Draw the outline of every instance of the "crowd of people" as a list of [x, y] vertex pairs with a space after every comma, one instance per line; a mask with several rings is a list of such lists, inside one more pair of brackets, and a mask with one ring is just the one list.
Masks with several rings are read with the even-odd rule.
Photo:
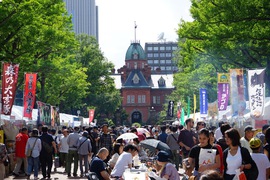
[[[180, 167], [185, 169], [185, 174], [184, 178], [191, 179], [200, 179], [204, 180], [219, 179], [231, 180], [244, 174], [247, 179], [267, 180], [270, 174], [270, 130], [269, 125], [264, 125], [261, 132], [255, 134], [256, 130], [251, 125], [247, 125], [244, 129], [244, 136], [241, 137], [239, 131], [226, 122], [220, 122], [219, 127], [215, 129], [206, 127], [205, 121], [197, 121], [195, 126], [193, 118], [190, 118], [185, 121], [185, 126], [179, 125], [160, 125], [148, 126], [142, 127], [150, 133], [147, 134], [137, 131], [137, 127], [120, 126], [118, 127], [110, 127], [106, 124], [101, 126], [87, 127], [62, 127], [60, 130], [50, 129], [46, 126], [40, 125], [37, 128], [30, 131], [26, 128], [22, 128], [16, 138], [16, 147], [15, 152], [16, 160], [16, 164], [12, 174], [15, 176], [22, 176], [23, 173], [28, 180], [33, 173], [34, 179], [38, 179], [39, 172], [41, 171], [42, 179], [51, 178], [52, 166], [57, 173], [57, 167], [63, 167], [68, 178], [80, 176], [84, 177], [90, 173], [95, 173], [99, 180], [122, 179], [126, 169], [135, 166], [135, 158], [145, 162], [151, 159], [151, 165], [147, 167], [161, 178], [165, 179], [174, 180], [180, 179], [179, 171]], [[150, 157], [147, 149], [143, 148], [139, 142], [149, 138], [156, 139], [168, 145], [170, 153], [167, 151], [156, 149], [154, 157]], [[8, 159], [6, 148], [4, 144], [0, 144], [0, 179], [4, 179], [5, 173], [5, 166], [4, 162]], [[136, 134], [138, 138], [128, 139], [117, 138], [125, 133], [132, 133]]]

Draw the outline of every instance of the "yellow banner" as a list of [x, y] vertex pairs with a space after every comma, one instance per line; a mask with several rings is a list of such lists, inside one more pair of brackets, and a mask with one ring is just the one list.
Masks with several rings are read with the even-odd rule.
[[218, 83], [229, 83], [230, 81], [230, 74], [228, 73], [218, 73]]
[[194, 100], [194, 109], [193, 118], [195, 121], [196, 115], [195, 117], [196, 109], [196, 94], [193, 95], [194, 97], [193, 96]]
[[0, 130], [0, 143], [4, 143], [4, 131], [2, 130]]

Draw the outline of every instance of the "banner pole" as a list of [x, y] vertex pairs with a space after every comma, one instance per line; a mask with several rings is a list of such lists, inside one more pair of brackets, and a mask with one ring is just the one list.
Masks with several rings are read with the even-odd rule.
[[[22, 106], [23, 106], [22, 116], [22, 120], [23, 120], [24, 114], [24, 107], [25, 97], [25, 93], [24, 95], [25, 91], [25, 86], [24, 84], [23, 93], [23, 102]], [[26, 78], [26, 72], [24, 72], [24, 83], [26, 79], [25, 76]], [[28, 124], [28, 121], [27, 122]]]
[[1, 98], [0, 103], [1, 101], [0, 114], [0, 125], [1, 127], [4, 123], [2, 121], [2, 106], [3, 102], [2, 101], [2, 90], [3, 86], [2, 88], [2, 83], [3, 77], [2, 79], [3, 67], [3, 63], [4, 63], [2, 60], [1, 67], [2, 71], [1, 76]]

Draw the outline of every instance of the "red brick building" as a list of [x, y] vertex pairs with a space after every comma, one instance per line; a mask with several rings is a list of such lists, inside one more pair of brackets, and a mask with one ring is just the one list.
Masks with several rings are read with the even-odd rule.
[[159, 112], [163, 110], [163, 104], [168, 102], [166, 99], [166, 95], [170, 94], [174, 88], [172, 84], [173, 80], [173, 74], [159, 74], [156, 72], [155, 74], [151, 74], [151, 67], [147, 63], [144, 51], [139, 42], [133, 42], [129, 47], [126, 53], [125, 60], [125, 64], [122, 68], [118, 69], [118, 74], [113, 74], [112, 76], [115, 80], [116, 88], [119, 89], [123, 98], [122, 103], [122, 107], [129, 115], [128, 120], [130, 123], [139, 122], [139, 123], [143, 122], [145, 123], [150, 119], [152, 123], [158, 119]]

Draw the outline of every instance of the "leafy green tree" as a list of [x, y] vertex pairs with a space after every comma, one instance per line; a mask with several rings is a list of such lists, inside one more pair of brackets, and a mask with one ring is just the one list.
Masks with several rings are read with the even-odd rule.
[[114, 67], [113, 64], [106, 59], [101, 51], [97, 42], [95, 38], [84, 34], [82, 34], [77, 36], [77, 40], [80, 42], [80, 46], [76, 54], [76, 58], [77, 62], [81, 64], [83, 68], [87, 68], [86, 72], [87, 76], [87, 82], [89, 83], [88, 87], [87, 96], [83, 102], [88, 106], [95, 106], [95, 113], [98, 119], [101, 116], [106, 115], [106, 117], [111, 118], [121, 103], [120, 91], [116, 89], [114, 84], [114, 80], [110, 77], [111, 73], [111, 69]]
[[61, 58], [53, 60], [54, 66], [54, 70], [50, 73], [46, 74], [47, 80], [45, 84], [45, 92], [46, 96], [44, 102], [54, 105], [58, 105], [61, 112], [72, 113], [74, 109], [78, 109], [82, 107], [83, 101], [87, 94], [88, 88], [89, 83], [87, 83], [87, 77], [86, 73], [85, 73], [87, 69], [82, 67], [77, 63], [72, 63], [67, 60], [69, 59], [62, 59]]
[[78, 43], [75, 38], [75, 35], [72, 29], [71, 17], [67, 15], [63, 0], [23, 0], [19, 1], [9, 0], [5, 0], [0, 5], [0, 60], [4, 61], [8, 61], [20, 64], [20, 69], [18, 89], [23, 89], [24, 76], [24, 72], [38, 72], [37, 95], [37, 100], [43, 101], [52, 105], [60, 105], [60, 112], [70, 111], [70, 107], [79, 107], [86, 95], [86, 90], [88, 86], [86, 73], [86, 68], [83, 68], [80, 64], [75, 61], [75, 54]]
[[[246, 69], [265, 68], [266, 66], [266, 82], [269, 96], [270, 76], [270, 63], [269, 56], [270, 52], [269, 43], [270, 36], [269, 17], [270, 3], [266, 0], [259, 0], [255, 1], [247, 0], [232, 1], [214, 0], [205, 0], [201, 1], [197, 0], [192, 0], [192, 5], [190, 11], [194, 20], [193, 22], [188, 22], [182, 21], [178, 28], [179, 44], [181, 48], [181, 54], [182, 58], [178, 68], [182, 70], [179, 74], [177, 79], [177, 88], [184, 84], [178, 81], [186, 81], [186, 78], [195, 78], [199, 81], [193, 85], [185, 84], [191, 92], [200, 87], [207, 87], [209, 91], [209, 84], [215, 83], [212, 78], [216, 78], [216, 72], [226, 72], [231, 68], [242, 68]], [[207, 72], [207, 71], [211, 70], [210, 74], [202, 81], [201, 75], [204, 75], [203, 71]], [[189, 84], [192, 83], [195, 81], [189, 81]], [[188, 87], [194, 85], [198, 87]], [[213, 99], [212, 94], [209, 99]], [[195, 74], [200, 75], [196, 78]]]

